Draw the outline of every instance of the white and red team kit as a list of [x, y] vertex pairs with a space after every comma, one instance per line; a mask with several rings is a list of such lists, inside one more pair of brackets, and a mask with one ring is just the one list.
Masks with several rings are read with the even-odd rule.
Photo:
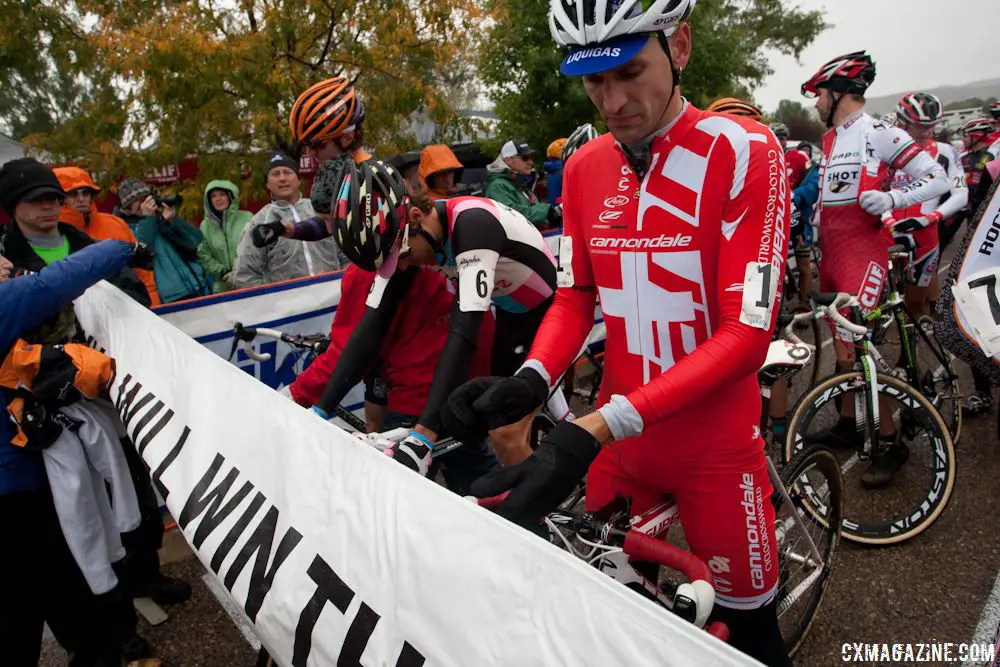
[[604, 448], [588, 472], [587, 506], [593, 511], [610, 503], [618, 493], [633, 498], [632, 512], [643, 512], [671, 494], [676, 498], [690, 547], [713, 569], [719, 604], [733, 608], [757, 608], [774, 598], [778, 570], [769, 482], [759, 428], [760, 396], [756, 375], [771, 340], [786, 255], [790, 205], [784, 153], [771, 131], [750, 119], [704, 112], [687, 105], [676, 121], [652, 140], [650, 165], [641, 183], [610, 133], [588, 143], [567, 162], [564, 174], [564, 234], [560, 250], [559, 290], [525, 363], [552, 382], [571, 364], [590, 327], [598, 295], [607, 329], [605, 371], [598, 404], [617, 441]]
[[949, 188], [943, 169], [933, 158], [921, 149], [904, 130], [872, 117], [863, 111], [858, 111], [839, 126], [824, 134], [819, 198], [814, 210], [813, 224], [819, 231], [821, 255], [820, 264], [820, 290], [827, 292], [843, 292], [856, 295], [863, 309], [871, 309], [877, 305], [887, 275], [889, 238], [879, 217], [869, 214], [859, 204], [860, 195], [867, 190], [886, 190], [892, 171], [901, 172], [912, 180], [906, 187], [890, 192], [895, 208], [908, 208], [926, 199], [941, 197]]
[[[950, 192], [941, 197], [936, 197], [903, 209], [896, 209], [882, 219], [885, 224], [910, 218], [925, 218], [930, 222], [927, 226], [912, 233], [916, 248], [914, 252], [914, 274], [919, 286], [926, 287], [930, 284], [940, 262], [939, 231], [938, 223], [957, 214], [967, 204], [968, 192], [964, 170], [956, 150], [952, 145], [930, 139], [919, 146], [929, 155], [940, 164], [948, 176]], [[892, 174], [891, 185], [893, 189], [906, 189], [914, 180], [903, 171], [897, 170]]]

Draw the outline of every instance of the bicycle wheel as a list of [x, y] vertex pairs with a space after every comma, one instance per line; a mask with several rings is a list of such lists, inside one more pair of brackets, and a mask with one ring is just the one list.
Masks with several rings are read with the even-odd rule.
[[[841, 532], [843, 484], [838, 460], [832, 452], [824, 448], [813, 448], [801, 452], [782, 469], [780, 480], [787, 494], [787, 499], [776, 490], [773, 499], [779, 559], [779, 587], [777, 597], [777, 612], [783, 638], [790, 657], [800, 647], [818, 611], [828, 584]], [[824, 522], [817, 521], [814, 516], [823, 516]]]
[[[874, 545], [895, 544], [914, 537], [928, 528], [941, 515], [949, 500], [955, 483], [955, 458], [953, 441], [939, 413], [921, 392], [894, 377], [878, 375], [876, 383], [882, 422], [890, 418], [896, 427], [899, 452], [908, 454], [885, 489], [865, 489], [860, 480], [868, 462], [861, 460], [858, 449], [853, 447], [835, 450], [844, 479], [845, 494], [842, 527], [842, 535], [850, 541]], [[840, 417], [840, 404], [857, 405], [858, 393], [870, 391], [862, 373], [851, 371], [829, 377], [804, 396], [797, 405], [790, 420], [786, 445], [786, 460], [815, 444], [820, 430], [833, 426]], [[804, 506], [816, 520], [823, 522], [820, 498], [810, 499]]]
[[[893, 374], [921, 390], [941, 415], [955, 444], [960, 439], [962, 425], [962, 395], [957, 374], [952, 367], [951, 359], [932, 333], [928, 335], [912, 324], [909, 315], [903, 314], [901, 320], [894, 317], [894, 325], [888, 328], [883, 341], [878, 346], [879, 352], [890, 366], [895, 365]], [[912, 369], [901, 343], [901, 323], [906, 321], [907, 335], [913, 352]]]

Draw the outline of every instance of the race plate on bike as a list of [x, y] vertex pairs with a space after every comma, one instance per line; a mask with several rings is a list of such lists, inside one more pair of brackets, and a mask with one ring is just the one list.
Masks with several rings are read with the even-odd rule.
[[1000, 268], [995, 267], [980, 271], [960, 279], [952, 288], [955, 298], [956, 307], [961, 315], [972, 329], [971, 334], [986, 356], [992, 357], [1000, 353], [1000, 297], [997, 284]]
[[767, 371], [779, 366], [785, 366], [802, 367], [809, 363], [813, 353], [809, 346], [804, 344], [794, 344], [785, 340], [777, 340], [770, 343], [765, 361], [760, 370]]

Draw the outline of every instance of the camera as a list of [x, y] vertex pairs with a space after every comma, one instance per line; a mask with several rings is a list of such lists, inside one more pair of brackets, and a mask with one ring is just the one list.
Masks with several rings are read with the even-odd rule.
[[153, 198], [158, 208], [165, 206], [175, 209], [177, 209], [181, 207], [183, 203], [183, 197], [178, 194], [171, 194], [173, 195], [160, 196], [158, 195]]

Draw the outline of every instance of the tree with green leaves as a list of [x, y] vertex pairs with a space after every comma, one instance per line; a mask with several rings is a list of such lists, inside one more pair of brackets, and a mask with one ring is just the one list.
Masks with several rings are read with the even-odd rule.
[[769, 117], [774, 121], [781, 122], [789, 128], [789, 138], [795, 140], [808, 141], [815, 144], [820, 141], [825, 131], [823, 124], [818, 120], [814, 110], [806, 107], [800, 102], [786, 99], [780, 101], [776, 110]]
[[[543, 0], [486, 0], [487, 11], [495, 18], [479, 60], [479, 72], [500, 119], [499, 135], [520, 137], [539, 148], [556, 138], [566, 136], [579, 124], [599, 121], [598, 113], [587, 97], [579, 78], [560, 75], [558, 67], [565, 53], [552, 39], [547, 22], [548, 2]], [[787, 0], [699, 0], [690, 19], [695, 47], [692, 60], [684, 73], [682, 89], [691, 102], [702, 107], [721, 97], [731, 96], [749, 100], [753, 89], [772, 72], [765, 54], [769, 50], [796, 56], [826, 27], [821, 12], [800, 10]]]
[[[198, 156], [200, 181], [223, 177], [242, 182], [250, 197], [263, 195], [261, 172], [267, 149], [277, 144], [296, 157], [302, 147], [289, 145], [288, 113], [297, 95], [312, 83], [340, 74], [355, 79], [367, 109], [366, 142], [384, 156], [413, 145], [407, 131], [416, 112], [437, 124], [437, 140], [447, 140], [461, 129], [451, 104], [459, 78], [469, 76], [462, 63], [472, 61], [479, 7], [468, 0], [382, 0], [373, 3], [350, 0], [244, 0], [224, 3], [213, 0], [25, 0], [20, 12], [0, 14], [0, 121], [12, 132], [62, 162], [73, 161], [111, 180], [179, 162], [191, 155]], [[183, 192], [197, 205], [204, 182], [188, 184]]]

